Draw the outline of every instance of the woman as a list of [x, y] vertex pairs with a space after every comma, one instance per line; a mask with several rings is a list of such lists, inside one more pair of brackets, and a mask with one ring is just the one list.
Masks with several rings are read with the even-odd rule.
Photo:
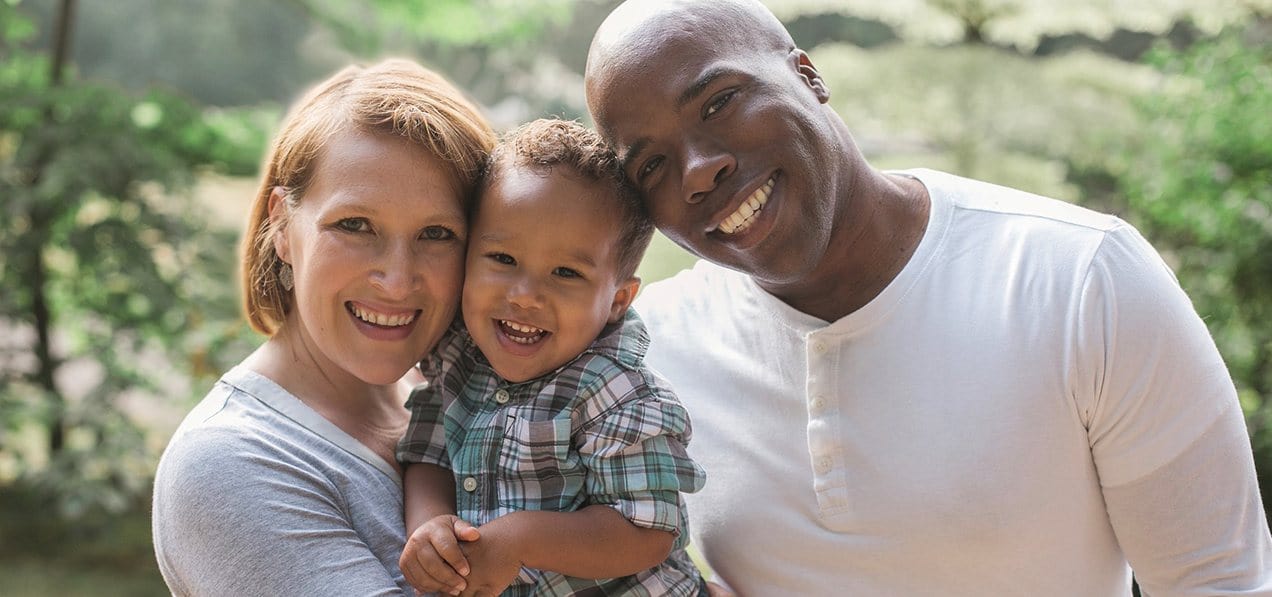
[[435, 345], [456, 312], [462, 281], [467, 226], [466, 203], [494, 134], [477, 110], [441, 77], [413, 63], [394, 59], [369, 68], [350, 67], [317, 86], [292, 111], [272, 145], [245, 232], [242, 258], [245, 311], [253, 327], [269, 337], [260, 348], [226, 374], [180, 426], [161, 459], [155, 482], [153, 532], [158, 563], [169, 588], [177, 595], [413, 595], [397, 565], [404, 539], [401, 479], [392, 451], [406, 424], [404, 373]]

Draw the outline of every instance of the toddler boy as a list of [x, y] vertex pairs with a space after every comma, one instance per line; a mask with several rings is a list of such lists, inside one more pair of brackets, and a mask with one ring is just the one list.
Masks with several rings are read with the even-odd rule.
[[[619, 163], [596, 134], [573, 122], [540, 119], [514, 131], [493, 151], [472, 217], [460, 322], [456, 323], [421, 367], [430, 384], [411, 393], [411, 425], [399, 446], [398, 459], [406, 465], [406, 517], [409, 539], [401, 560], [403, 572], [417, 589], [452, 593], [481, 587], [508, 595], [705, 595], [701, 577], [684, 549], [689, 530], [681, 494], [700, 490], [706, 475], [685, 453], [691, 432], [689, 417], [666, 384], [642, 364], [649, 337], [631, 305], [641, 283], [634, 273], [654, 230], [637, 197], [624, 183]], [[453, 474], [455, 515], [438, 499], [441, 483], [421, 472], [430, 465], [442, 466]]]

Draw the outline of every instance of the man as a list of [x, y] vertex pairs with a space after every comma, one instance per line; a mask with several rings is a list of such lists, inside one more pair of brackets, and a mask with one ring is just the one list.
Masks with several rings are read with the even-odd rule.
[[636, 303], [654, 338], [648, 361], [671, 381], [694, 416], [693, 453], [711, 480], [689, 503], [694, 541], [723, 581], [741, 595], [1128, 595], [1133, 575], [1151, 595], [1272, 595], [1272, 544], [1255, 479], [1249, 442], [1232, 381], [1203, 323], [1163, 262], [1133, 228], [1118, 219], [1038, 196], [928, 170], [879, 172], [866, 163], [843, 120], [828, 107], [830, 91], [808, 57], [767, 9], [753, 0], [628, 1], [597, 30], [585, 76], [588, 105], [597, 126], [619, 154], [660, 230], [705, 261], [669, 280], [651, 285]]

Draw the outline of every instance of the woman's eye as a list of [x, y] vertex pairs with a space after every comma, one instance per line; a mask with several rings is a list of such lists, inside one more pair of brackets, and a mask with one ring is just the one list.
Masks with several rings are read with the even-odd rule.
[[719, 111], [721, 109], [732, 99], [736, 92], [734, 91], [729, 91], [719, 95], [710, 102], [704, 109], [704, 117], [708, 117]]
[[369, 231], [370, 227], [369, 222], [364, 218], [345, 218], [336, 222], [335, 226], [342, 231], [351, 232], [364, 232]]
[[450, 240], [456, 237], [454, 232], [448, 228], [439, 225], [426, 227], [421, 234], [421, 238], [425, 240], [438, 241]]
[[578, 271], [567, 267], [558, 267], [553, 270], [553, 274], [559, 277], [570, 279], [575, 278], [580, 278], [583, 276]]
[[515, 265], [516, 261], [511, 256], [504, 253], [491, 253], [487, 257], [500, 264], [507, 265]]

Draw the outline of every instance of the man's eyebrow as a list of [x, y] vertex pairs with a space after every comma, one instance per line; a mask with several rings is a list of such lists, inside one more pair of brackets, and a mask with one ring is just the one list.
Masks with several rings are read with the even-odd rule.
[[[722, 77], [737, 72], [732, 68], [722, 65], [718, 65], [707, 69], [694, 82], [678, 95], [674, 109], [679, 110], [699, 96], [716, 80]], [[619, 158], [622, 169], [626, 171], [635, 157], [639, 155], [649, 143], [649, 139], [643, 138], [636, 141], [622, 152]]]
[[723, 76], [734, 72], [733, 69], [722, 65], [717, 65], [708, 69], [701, 75], [677, 97], [676, 104], [677, 111], [683, 107], [688, 103], [700, 95], [717, 79]]
[[626, 172], [631, 163], [645, 148], [649, 143], [649, 138], [642, 138], [637, 140], [623, 151], [619, 159], [622, 170]]

